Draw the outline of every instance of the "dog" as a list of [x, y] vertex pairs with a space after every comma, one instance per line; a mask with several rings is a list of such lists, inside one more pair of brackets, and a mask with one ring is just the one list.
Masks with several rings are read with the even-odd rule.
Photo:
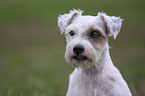
[[69, 83], [69, 87], [66, 96], [132, 96], [132, 95], [128, 86], [119, 71], [113, 64], [110, 56], [109, 51], [108, 37], [112, 37], [111, 36], [115, 39], [119, 32], [122, 24], [123, 19], [119, 17], [111, 16], [109, 16], [102, 12], [99, 12], [97, 16], [83, 15], [82, 16], [83, 11], [74, 9], [72, 10], [71, 10], [69, 14], [60, 15], [58, 18], [58, 25], [62, 35], [64, 32], [66, 39], [66, 43], [67, 41], [65, 56], [67, 62], [71, 62], [75, 69], [71, 75], [70, 74]]

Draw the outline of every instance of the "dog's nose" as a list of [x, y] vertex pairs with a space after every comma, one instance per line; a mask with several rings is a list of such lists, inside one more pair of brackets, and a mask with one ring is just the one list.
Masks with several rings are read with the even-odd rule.
[[80, 53], [84, 52], [85, 49], [83, 45], [75, 45], [73, 49], [73, 52], [77, 55], [82, 54]]

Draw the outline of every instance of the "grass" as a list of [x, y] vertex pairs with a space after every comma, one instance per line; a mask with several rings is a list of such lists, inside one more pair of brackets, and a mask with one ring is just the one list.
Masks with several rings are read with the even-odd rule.
[[74, 69], [71, 65], [66, 63], [64, 58], [65, 48], [65, 39], [63, 35], [61, 37], [59, 30], [57, 26], [57, 18], [59, 14], [63, 14], [67, 12], [73, 8], [79, 9], [83, 9], [85, 14], [97, 15], [97, 11], [103, 11], [110, 15], [120, 16], [125, 19], [120, 33], [115, 41], [110, 37], [110, 44], [113, 48], [110, 49], [111, 56], [115, 65], [119, 68], [123, 76], [128, 83], [134, 96], [145, 96], [145, 71], [144, 69], [145, 65], [144, 61], [145, 53], [145, 43], [144, 45], [145, 37], [144, 39], [145, 34], [144, 30], [145, 22], [145, 12], [145, 2], [141, 0], [122, 0], [118, 1], [114, 0], [93, 0], [89, 1], [79, 0], [60, 0], [39, 0], [35, 1], [31, 0], [18, 0], [2, 0], [0, 3], [0, 53], [0, 96], [65, 96], [67, 90], [68, 82], [68, 76]]

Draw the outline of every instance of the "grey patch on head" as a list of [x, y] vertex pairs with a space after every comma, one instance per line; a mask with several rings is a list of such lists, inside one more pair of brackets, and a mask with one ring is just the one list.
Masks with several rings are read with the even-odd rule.
[[114, 82], [117, 81], [112, 77], [109, 78], [109, 79]]
[[104, 22], [105, 30], [106, 35], [108, 36], [109, 34], [109, 27], [107, 27], [107, 23], [104, 18], [105, 17], [101, 16]]

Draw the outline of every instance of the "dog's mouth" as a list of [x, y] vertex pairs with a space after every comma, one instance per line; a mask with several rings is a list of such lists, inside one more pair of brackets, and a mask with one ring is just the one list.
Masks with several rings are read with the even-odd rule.
[[76, 55], [71, 58], [74, 59], [78, 61], [84, 61], [88, 59], [86, 56], [82, 55]]

